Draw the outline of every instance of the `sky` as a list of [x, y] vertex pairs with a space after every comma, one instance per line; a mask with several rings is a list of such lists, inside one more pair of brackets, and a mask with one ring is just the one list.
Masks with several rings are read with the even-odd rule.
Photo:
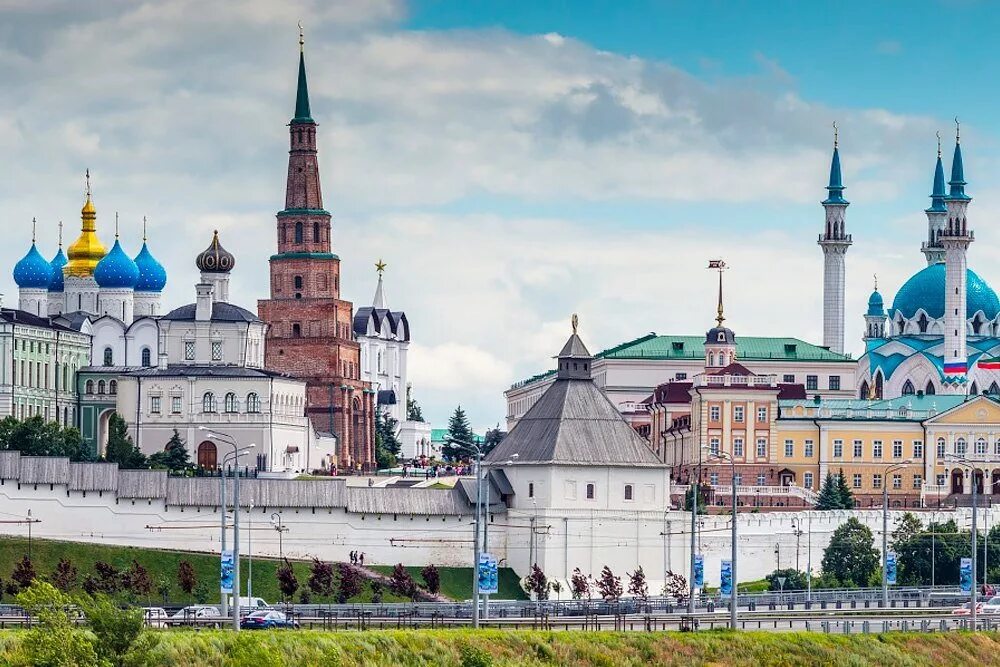
[[390, 307], [405, 310], [411, 325], [410, 381], [427, 418], [440, 426], [460, 403], [479, 430], [505, 420], [504, 388], [551, 366], [577, 312], [582, 336], [593, 352], [651, 333], [698, 335], [714, 324], [715, 276], [704, 269], [711, 257], [727, 260], [726, 321], [738, 335], [794, 336], [821, 343], [822, 255], [818, 245], [835, 120], [838, 124], [852, 246], [847, 256], [847, 349], [860, 355], [864, 306], [876, 276], [886, 300], [925, 263], [920, 252], [939, 131], [949, 169], [957, 115], [961, 120], [971, 227], [977, 232], [968, 263], [989, 282], [1000, 283], [1000, 271], [989, 258], [1000, 239], [995, 223], [1000, 212], [1000, 124], [992, 65], [1000, 56], [1000, 9], [988, 2], [678, 2], [310, 0], [124, 1], [0, 0], [0, 220], [6, 241], [0, 245], [0, 286], [6, 306], [17, 302], [10, 270], [30, 246], [32, 217], [38, 219], [38, 243], [47, 258], [55, 253], [58, 221], [65, 221], [67, 246], [78, 234], [86, 168], [90, 168], [100, 236], [111, 246], [116, 211], [125, 250], [139, 251], [143, 215], [148, 218], [150, 248], [168, 270], [167, 307], [194, 301], [195, 258], [218, 228], [222, 243], [237, 256], [230, 300], [251, 309], [268, 291], [267, 257], [276, 250], [275, 213], [283, 206], [289, 119], [293, 112], [299, 19], [304, 23], [313, 118], [317, 119], [325, 208], [332, 212], [334, 250], [342, 259], [342, 295], [358, 306], [372, 302], [377, 259], [386, 261], [385, 288]]

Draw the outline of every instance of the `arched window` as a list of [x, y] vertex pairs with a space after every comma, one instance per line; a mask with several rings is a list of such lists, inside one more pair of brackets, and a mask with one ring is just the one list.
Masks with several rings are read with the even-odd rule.
[[225, 395], [224, 404], [226, 413], [233, 413], [237, 412], [237, 402], [235, 393], [229, 392]]
[[910, 380], [906, 380], [902, 388], [902, 395], [911, 395], [915, 394], [915, 390], [914, 386]]
[[91, 395], [94, 393], [94, 380], [87, 380], [85, 387], [85, 393]]
[[303, 235], [303, 226], [301, 222], [296, 222], [295, 227], [295, 234], [294, 238], [295, 242], [300, 244], [304, 242]]
[[108, 346], [103, 349], [103, 366], [113, 366], [113, 352], [112, 347]]
[[1000, 394], [1000, 387], [995, 381], [989, 386], [988, 393], [992, 395]]
[[880, 371], [875, 375], [875, 398], [881, 400], [883, 397], [883, 377]]
[[978, 454], [986, 454], [988, 445], [985, 438], [980, 437], [976, 440], [975, 447], [975, 452], [978, 456]]
[[117, 395], [117, 381], [115, 380], [110, 380], [109, 383], [109, 393], [113, 395]]
[[865, 400], [869, 398], [870, 388], [867, 382], [868, 381], [864, 381], [861, 386], [859, 392], [859, 399]]
[[295, 276], [294, 279], [294, 288], [297, 289], [302, 289], [303, 283], [303, 281], [302, 276]]
[[103, 379], [98, 382], [98, 395], [102, 395], [106, 393], [106, 384], [104, 380]]
[[588, 483], [586, 486], [586, 499], [595, 499], [595, 485], [592, 483]]
[[978, 394], [978, 388], [976, 382], [973, 382], [970, 389], [970, 395], [974, 395]]
[[141, 364], [143, 367], [147, 367], [151, 366], [151, 352], [149, 347], [143, 347], [141, 353]]
[[213, 413], [217, 411], [217, 406], [215, 397], [212, 392], [206, 392], [203, 396], [203, 412], [208, 413]]
[[955, 446], [955, 453], [958, 455], [965, 455], [967, 448], [967, 443], [965, 438], [960, 437], [956, 439]]
[[248, 413], [260, 413], [260, 402], [258, 394], [254, 392], [248, 394], [246, 402], [246, 408]]
[[313, 241], [317, 243], [320, 242], [320, 226], [318, 222], [313, 222]]
[[918, 328], [920, 333], [926, 333], [927, 331], [929, 321], [925, 313], [922, 312], [918, 320]]
[[932, 381], [928, 381], [927, 385], [925, 389], [925, 395], [935, 395], [936, 391], [935, 387]]

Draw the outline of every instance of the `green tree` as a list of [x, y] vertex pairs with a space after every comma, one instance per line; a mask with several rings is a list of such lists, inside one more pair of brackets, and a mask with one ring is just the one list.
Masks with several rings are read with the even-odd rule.
[[163, 451], [155, 453], [149, 457], [149, 463], [156, 468], [166, 469], [172, 473], [182, 473], [194, 468], [188, 451], [176, 428], [175, 428]]
[[838, 487], [836, 479], [832, 473], [828, 472], [823, 481], [815, 508], [817, 510], [830, 510], [842, 508], [842, 499]]
[[893, 531], [891, 532], [889, 541], [893, 548], [898, 544], [917, 537], [923, 532], [923, 526], [920, 520], [911, 512], [905, 512], [900, 518]]
[[482, 448], [484, 456], [493, 450], [496, 446], [500, 444], [507, 434], [506, 432], [499, 429], [499, 423], [496, 427], [487, 430], [484, 436]]
[[145, 631], [144, 612], [140, 607], [121, 608], [109, 597], [100, 594], [96, 596], [80, 596], [77, 600], [97, 641], [95, 646], [98, 658], [108, 664], [118, 667], [144, 661], [149, 652], [158, 641], [158, 637]]
[[[460, 405], [458, 406], [449, 421], [448, 430], [448, 439], [469, 443], [474, 442], [474, 435], [465, 412]], [[442, 448], [442, 456], [447, 460], [454, 460], [468, 453], [466, 450], [450, 442], [445, 442]]]
[[127, 426], [123, 418], [114, 412], [109, 419], [108, 430], [108, 439], [106, 448], [105, 459], [109, 462], [117, 463], [121, 469], [135, 469], [148, 467], [147, 459], [133, 442], [127, 431]]
[[408, 384], [406, 391], [406, 404], [407, 420], [412, 421], [423, 422], [424, 420], [421, 409], [416, 400], [411, 397], [411, 388]]
[[18, 594], [16, 602], [37, 620], [37, 624], [20, 638], [28, 664], [49, 667], [95, 667], [100, 664], [93, 640], [75, 624], [76, 616], [71, 614], [73, 599], [47, 582], [36, 582]]
[[[698, 495], [698, 503], [697, 514], [706, 514], [707, 512], [705, 494], [705, 487], [702, 486]], [[690, 512], [692, 504], [692, 498], [694, 491], [693, 485], [685, 492], [684, 503], [684, 510]]]
[[852, 517], [834, 531], [829, 544], [825, 550], [822, 562], [823, 573], [829, 573], [845, 585], [866, 586], [878, 570], [880, 557], [874, 546], [874, 540], [871, 530]]
[[[765, 577], [769, 587], [768, 590], [773, 592], [784, 591], [795, 591], [806, 590], [807, 586], [807, 573], [791, 568], [777, 569], [773, 571]], [[778, 579], [784, 577], [783, 585]]]
[[842, 468], [837, 475], [837, 488], [840, 496], [842, 509], [855, 509], [855, 502], [852, 490], [848, 485]]
[[387, 412], [379, 412], [376, 417], [375, 428], [377, 466], [381, 469], [395, 467], [401, 448], [401, 444], [397, 436], [398, 426], [398, 421]]

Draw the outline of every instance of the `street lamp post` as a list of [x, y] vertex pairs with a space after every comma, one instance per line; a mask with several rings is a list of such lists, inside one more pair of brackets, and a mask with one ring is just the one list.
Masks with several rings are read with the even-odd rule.
[[973, 631], [977, 628], [977, 544], [977, 512], [978, 498], [976, 480], [976, 467], [975, 462], [951, 454], [944, 459], [948, 462], [967, 468], [971, 475], [972, 497], [971, 532], [971, 544], [972, 548], [971, 561], [972, 578], [970, 594], [970, 612]]
[[28, 509], [27, 512], [28, 536], [28, 557], [30, 562], [32, 556], [32, 526], [33, 522], [31, 509]]
[[[480, 622], [480, 595], [479, 576], [480, 546], [480, 525], [482, 510], [482, 484], [481, 480], [482, 450], [477, 444], [449, 438], [449, 442], [475, 454], [476, 515], [474, 523], [473, 584], [473, 628], [479, 628]], [[534, 519], [532, 519], [531, 532], [531, 543], [533, 543], [534, 535]], [[534, 562], [528, 565], [533, 566]]]
[[248, 603], [252, 597], [252, 529], [253, 531], [252, 521], [254, 505], [252, 499], [249, 504], [248, 511], [249, 530], [248, 531], [248, 569], [247, 592]]
[[907, 460], [896, 464], [889, 465], [884, 468], [882, 481], [883, 487], [883, 506], [882, 553], [882, 607], [888, 607], [888, 601], [887, 556], [888, 501], [888, 481], [889, 473], [895, 470], [901, 469], [909, 465], [911, 461]]
[[[231, 460], [236, 460], [232, 453], [226, 453], [223, 458], [220, 467], [220, 495], [221, 535], [220, 554], [226, 552], [226, 518], [227, 510], [225, 476], [225, 471], [227, 463]], [[228, 601], [225, 590], [221, 590], [220, 584], [221, 612], [223, 617], [228, 617], [229, 614]], [[240, 456], [248, 451], [248, 449], [239, 451]]]
[[793, 519], [792, 523], [793, 529], [793, 533], [796, 538], [796, 543], [795, 570], [800, 572], [800, 539], [803, 534], [800, 523], [797, 519]]
[[270, 516], [272, 527], [278, 532], [279, 538], [279, 561], [283, 561], [283, 545], [282, 536], [283, 532], [287, 532], [288, 528], [283, 525], [282, 518], [280, 513], [274, 512]]
[[731, 537], [731, 571], [732, 587], [730, 599], [730, 626], [733, 631], [737, 630], [738, 616], [738, 586], [737, 569], [738, 547], [737, 541], [738, 537], [737, 522], [737, 497], [736, 464], [734, 457], [728, 453], [722, 451], [711, 454], [710, 458], [715, 458], [729, 462], [731, 469], [732, 514]]
[[811, 603], [812, 578], [811, 574], [812, 570], [811, 565], [812, 552], [811, 545], [811, 526], [813, 509], [808, 510], [807, 533], [807, 602]]

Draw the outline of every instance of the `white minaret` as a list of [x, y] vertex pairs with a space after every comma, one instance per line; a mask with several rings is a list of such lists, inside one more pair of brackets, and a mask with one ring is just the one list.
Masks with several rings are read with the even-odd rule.
[[945, 327], [943, 368], [944, 374], [943, 393], [964, 394], [966, 390], [967, 374], [966, 328], [967, 324], [967, 250], [975, 235], [967, 227], [966, 211], [971, 198], [964, 191], [965, 181], [958, 122], [956, 118], [956, 140], [948, 195], [945, 199], [947, 214], [946, 226], [938, 238], [944, 252], [945, 270]]
[[843, 187], [838, 145], [837, 127], [834, 123], [834, 146], [827, 197], [822, 203], [825, 210], [825, 231], [817, 238], [824, 254], [823, 327], [823, 345], [840, 355], [844, 350], [845, 276], [845, 255], [852, 242], [851, 236], [846, 234], [845, 219], [846, 208], [850, 204], [843, 196]]
[[945, 204], [946, 194], [941, 152], [940, 134], [938, 132], [938, 152], [931, 198], [933, 204], [925, 211], [928, 221], [928, 238], [922, 245], [921, 251], [925, 254], [929, 266], [945, 260], [945, 254], [940, 242], [939, 238], [946, 225], [948, 214], [948, 209]]
[[864, 318], [865, 322], [865, 334], [862, 339], [866, 341], [881, 339], [885, 337], [885, 328], [887, 317], [884, 307], [884, 301], [878, 290], [876, 275], [873, 291], [868, 300], [868, 307]]

